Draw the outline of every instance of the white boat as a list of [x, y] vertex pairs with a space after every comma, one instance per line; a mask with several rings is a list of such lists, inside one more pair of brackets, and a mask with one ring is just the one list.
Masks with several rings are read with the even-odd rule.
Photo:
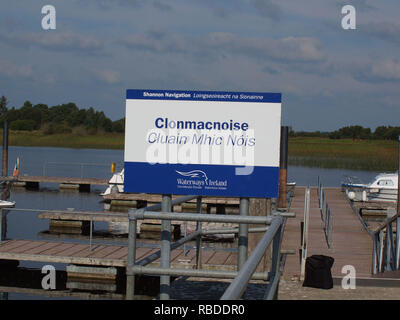
[[102, 193], [100, 195], [102, 196], [117, 193], [123, 193], [124, 191], [124, 169], [122, 169], [122, 171], [118, 173], [113, 174], [112, 178], [109, 181], [109, 185], [107, 189]]
[[347, 195], [351, 200], [372, 201], [397, 201], [398, 183], [398, 172], [395, 173], [383, 173], [376, 176], [371, 182], [367, 184], [348, 182], [346, 183], [342, 183], [342, 188], [345, 189]]
[[11, 201], [0, 200], [0, 209], [5, 208], [13, 208], [15, 206], [15, 202]]

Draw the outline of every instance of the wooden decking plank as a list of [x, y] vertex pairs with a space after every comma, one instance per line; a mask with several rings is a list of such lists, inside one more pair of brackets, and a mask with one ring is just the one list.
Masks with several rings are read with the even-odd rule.
[[75, 243], [61, 243], [61, 244], [57, 246], [46, 250], [42, 252], [41, 253], [41, 254], [46, 255], [52, 255], [70, 248], [75, 245], [73, 244]]
[[108, 183], [110, 182], [106, 179], [96, 178], [89, 178], [69, 177], [65, 177], [45, 176], [20, 176], [17, 178], [19, 183], [20, 182], [45, 182], [50, 183], [83, 184], [106, 185], [110, 184]]
[[29, 240], [8, 240], [8, 241], [1, 244], [0, 247], [0, 252], [5, 251], [22, 246], [29, 242]]
[[117, 251], [123, 247], [121, 246], [108, 246], [102, 250], [97, 252], [90, 255], [89, 256], [89, 257], [94, 258], [103, 258]]
[[30, 241], [32, 242], [27, 242], [25, 245], [17, 247], [18, 248], [8, 249], [7, 252], [10, 253], [23, 253], [38, 247], [40, 247], [48, 243], [49, 242], [41, 241]]
[[237, 253], [235, 252], [231, 252], [227, 259], [226, 258], [225, 265], [230, 265], [237, 266], [237, 259], [238, 261]]
[[224, 265], [225, 262], [228, 258], [230, 254], [229, 252], [219, 251], [214, 255], [213, 255], [211, 259], [207, 262], [207, 264], [220, 265]]
[[[170, 259], [171, 263], [174, 262], [175, 262], [175, 260], [183, 254], [183, 251], [180, 249], [174, 249], [176, 250], [172, 250], [170, 254]], [[160, 262], [160, 258], [159, 258], [153, 262], [158, 263]]]
[[175, 261], [177, 258], [183, 255], [183, 250], [181, 249], [176, 249], [172, 251], [171, 252], [171, 262]]
[[64, 257], [68, 256], [72, 256], [77, 253], [81, 251], [86, 249], [87, 247], [87, 245], [77, 243], [73, 246], [65, 250], [58, 252], [53, 255], [58, 256], [64, 256]]
[[[98, 245], [94, 245], [91, 250], [88, 244], [73, 243], [53, 242], [40, 241], [36, 240], [30, 241], [20, 240], [10, 241], [2, 245], [8, 245], [9, 250], [0, 251], [0, 259], [21, 260], [25, 260], [41, 262], [76, 264], [81, 264], [111, 266], [125, 267], [128, 250], [127, 246]], [[217, 263], [226, 263], [231, 254], [228, 252], [219, 252], [217, 253], [213, 250], [204, 250], [202, 259], [204, 264], [212, 264], [213, 266]], [[186, 257], [181, 249], [171, 251], [171, 263], [183, 263], [181, 262], [191, 263], [195, 261], [196, 254], [196, 250], [188, 250]], [[137, 249], [137, 261], [160, 250], [157, 248], [144, 248], [142, 247]]]
[[182, 259], [189, 260], [190, 260], [190, 263], [195, 263], [196, 255], [196, 250], [194, 249], [187, 251], [186, 255], [183, 254], [183, 249], [182, 252]]
[[91, 248], [88, 244], [85, 249], [80, 251], [73, 255], [75, 257], [80, 257], [85, 258], [102, 251], [103, 250], [108, 246], [102, 245], [92, 245], [92, 247]]
[[159, 249], [143, 248], [137, 248], [136, 253], [136, 260], [138, 260], [142, 259], [147, 256], [156, 252], [160, 250]]
[[104, 258], [111, 259], [121, 259], [125, 257], [127, 257], [128, 253], [128, 247], [124, 246], [122, 247], [116, 251], [104, 257]]
[[25, 254], [40, 254], [44, 251], [48, 249], [50, 249], [59, 246], [59, 243], [55, 243], [47, 242], [49, 243], [45, 243], [39, 246], [37, 246], [33, 248], [23, 252], [21, 253]]
[[126, 214], [118, 212], [111, 213], [111, 212], [89, 212], [75, 211], [61, 211], [57, 212], [43, 212], [38, 214], [38, 218], [41, 219], [63, 220], [82, 221], [92, 221], [113, 222], [127, 222], [129, 221], [127, 212]]
[[208, 261], [217, 253], [213, 250], [203, 250], [201, 260], [203, 265], [204, 264], [208, 264]]

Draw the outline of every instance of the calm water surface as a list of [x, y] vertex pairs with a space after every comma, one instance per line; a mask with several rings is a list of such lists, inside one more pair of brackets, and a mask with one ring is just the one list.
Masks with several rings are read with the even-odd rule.
[[[17, 157], [20, 157], [20, 174], [79, 177], [109, 178], [111, 162], [115, 162], [119, 170], [123, 165], [123, 150], [76, 149], [36, 147], [9, 147], [9, 172], [11, 173]], [[59, 191], [57, 184], [41, 184], [39, 191], [28, 191], [22, 188], [13, 188], [10, 199], [16, 202], [16, 209], [32, 209], [49, 210], [73, 208], [77, 210], [96, 211], [104, 210], [102, 199], [99, 194], [104, 191], [105, 186], [93, 186], [90, 193], [67, 192]], [[371, 172], [335, 169], [310, 168], [289, 166], [288, 171], [288, 180], [296, 182], [298, 186], [315, 186], [319, 175], [324, 186], [338, 187], [346, 176], [357, 176], [364, 182], [368, 182], [379, 172]], [[48, 220], [38, 219], [36, 212], [20, 211], [10, 211], [7, 216], [7, 239], [35, 239], [55, 241], [62, 241], [63, 239], [45, 237], [49, 224]], [[8, 293], [8, 299], [48, 299], [50, 298], [17, 293]], [[40, 270], [44, 263], [26, 262], [21, 262], [19, 266], [27, 268], [36, 268]], [[107, 230], [108, 223], [95, 223], [95, 230]], [[65, 270], [65, 264], [55, 264], [56, 270]], [[89, 242], [84, 239], [68, 239], [68, 241]]]

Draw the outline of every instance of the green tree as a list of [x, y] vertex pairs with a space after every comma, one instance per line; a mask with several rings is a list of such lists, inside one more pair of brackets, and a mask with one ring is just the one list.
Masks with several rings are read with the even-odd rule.
[[112, 131], [115, 132], [120, 133], [124, 133], [125, 129], [125, 118], [122, 118], [122, 119], [115, 121], [112, 124]]

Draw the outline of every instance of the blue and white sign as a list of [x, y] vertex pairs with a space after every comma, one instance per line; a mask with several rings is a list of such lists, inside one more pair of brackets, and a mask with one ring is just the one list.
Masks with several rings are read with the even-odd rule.
[[127, 90], [126, 105], [126, 121], [124, 167], [124, 192], [141, 193], [244, 197], [261, 197], [274, 198], [278, 197], [280, 132], [281, 124], [281, 93], [273, 93], [154, 90]]

